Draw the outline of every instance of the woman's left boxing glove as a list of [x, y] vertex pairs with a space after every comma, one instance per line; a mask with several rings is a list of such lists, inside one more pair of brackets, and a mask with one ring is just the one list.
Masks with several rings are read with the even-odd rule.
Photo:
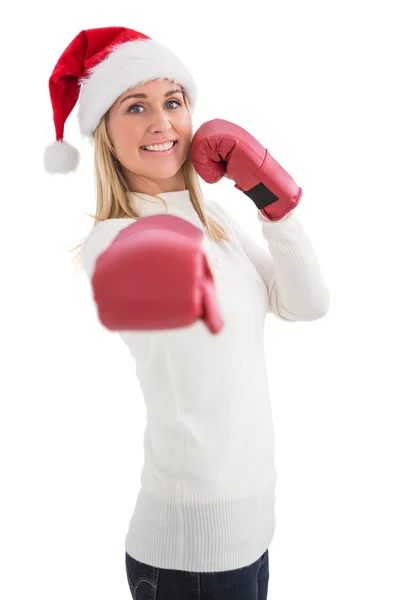
[[202, 179], [208, 183], [216, 183], [224, 176], [236, 182], [235, 187], [249, 197], [257, 207], [269, 220], [274, 221], [280, 220], [298, 205], [302, 195], [302, 190], [285, 170], [271, 155], [251, 134], [241, 127], [228, 121], [220, 119], [216, 119], [203, 123], [194, 135], [191, 146], [191, 157], [196, 171]]

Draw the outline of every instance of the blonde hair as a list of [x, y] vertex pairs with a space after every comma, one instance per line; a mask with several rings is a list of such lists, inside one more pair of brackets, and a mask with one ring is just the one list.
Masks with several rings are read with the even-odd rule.
[[[128, 194], [129, 188], [123, 174], [121, 165], [116, 155], [107, 131], [107, 125], [110, 109], [102, 118], [94, 134], [94, 156], [95, 178], [97, 205], [95, 215], [87, 215], [95, 220], [93, 228], [101, 221], [114, 218], [129, 218], [138, 219], [140, 216], [129, 201]], [[230, 239], [225, 229], [206, 213], [203, 197], [198, 176], [191, 159], [190, 151], [182, 167], [186, 188], [189, 192], [191, 202], [204, 227], [206, 235], [216, 242]], [[72, 252], [78, 248], [80, 249], [77, 255], [73, 260], [78, 262], [78, 271], [82, 270], [81, 242], [68, 252]], [[190, 106], [187, 96], [183, 90], [184, 102], [190, 115]], [[158, 196], [168, 210], [164, 199]]]

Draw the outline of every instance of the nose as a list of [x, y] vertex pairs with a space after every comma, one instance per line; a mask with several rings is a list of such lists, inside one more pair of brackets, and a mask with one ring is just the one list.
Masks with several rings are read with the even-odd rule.
[[172, 129], [169, 118], [169, 115], [160, 109], [154, 117], [151, 127], [151, 131], [154, 133], [166, 132]]

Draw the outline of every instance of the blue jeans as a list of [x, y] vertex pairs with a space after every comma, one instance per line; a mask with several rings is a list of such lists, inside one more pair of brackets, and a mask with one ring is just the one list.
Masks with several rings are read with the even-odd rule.
[[269, 576], [269, 559], [268, 550], [257, 561], [250, 565], [239, 569], [212, 573], [195, 573], [151, 567], [134, 559], [126, 552], [126, 571], [129, 585], [133, 600], [267, 600]]

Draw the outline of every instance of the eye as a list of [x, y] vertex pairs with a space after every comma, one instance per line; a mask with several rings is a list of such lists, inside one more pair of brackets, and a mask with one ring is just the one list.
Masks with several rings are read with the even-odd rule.
[[175, 100], [170, 100], [166, 103], [168, 104], [169, 103], [174, 103], [178, 105], [179, 106], [181, 106], [180, 102], [179, 102]]
[[[141, 114], [137, 112], [139, 111], [133, 111], [132, 109], [137, 108], [143, 108], [143, 106], [139, 104], [134, 104], [129, 107], [127, 112], [129, 113], [131, 112], [133, 113], [136, 112], [137, 114]], [[178, 107], [181, 106], [181, 103], [175, 100], [168, 100], [166, 104], [174, 103], [178, 105]], [[176, 108], [172, 109], [175, 110], [175, 109]]]
[[138, 104], [135, 104], [129, 107], [127, 112], [131, 112], [133, 110], [131, 109], [142, 107], [140, 108], [144, 108], [142, 106]]

